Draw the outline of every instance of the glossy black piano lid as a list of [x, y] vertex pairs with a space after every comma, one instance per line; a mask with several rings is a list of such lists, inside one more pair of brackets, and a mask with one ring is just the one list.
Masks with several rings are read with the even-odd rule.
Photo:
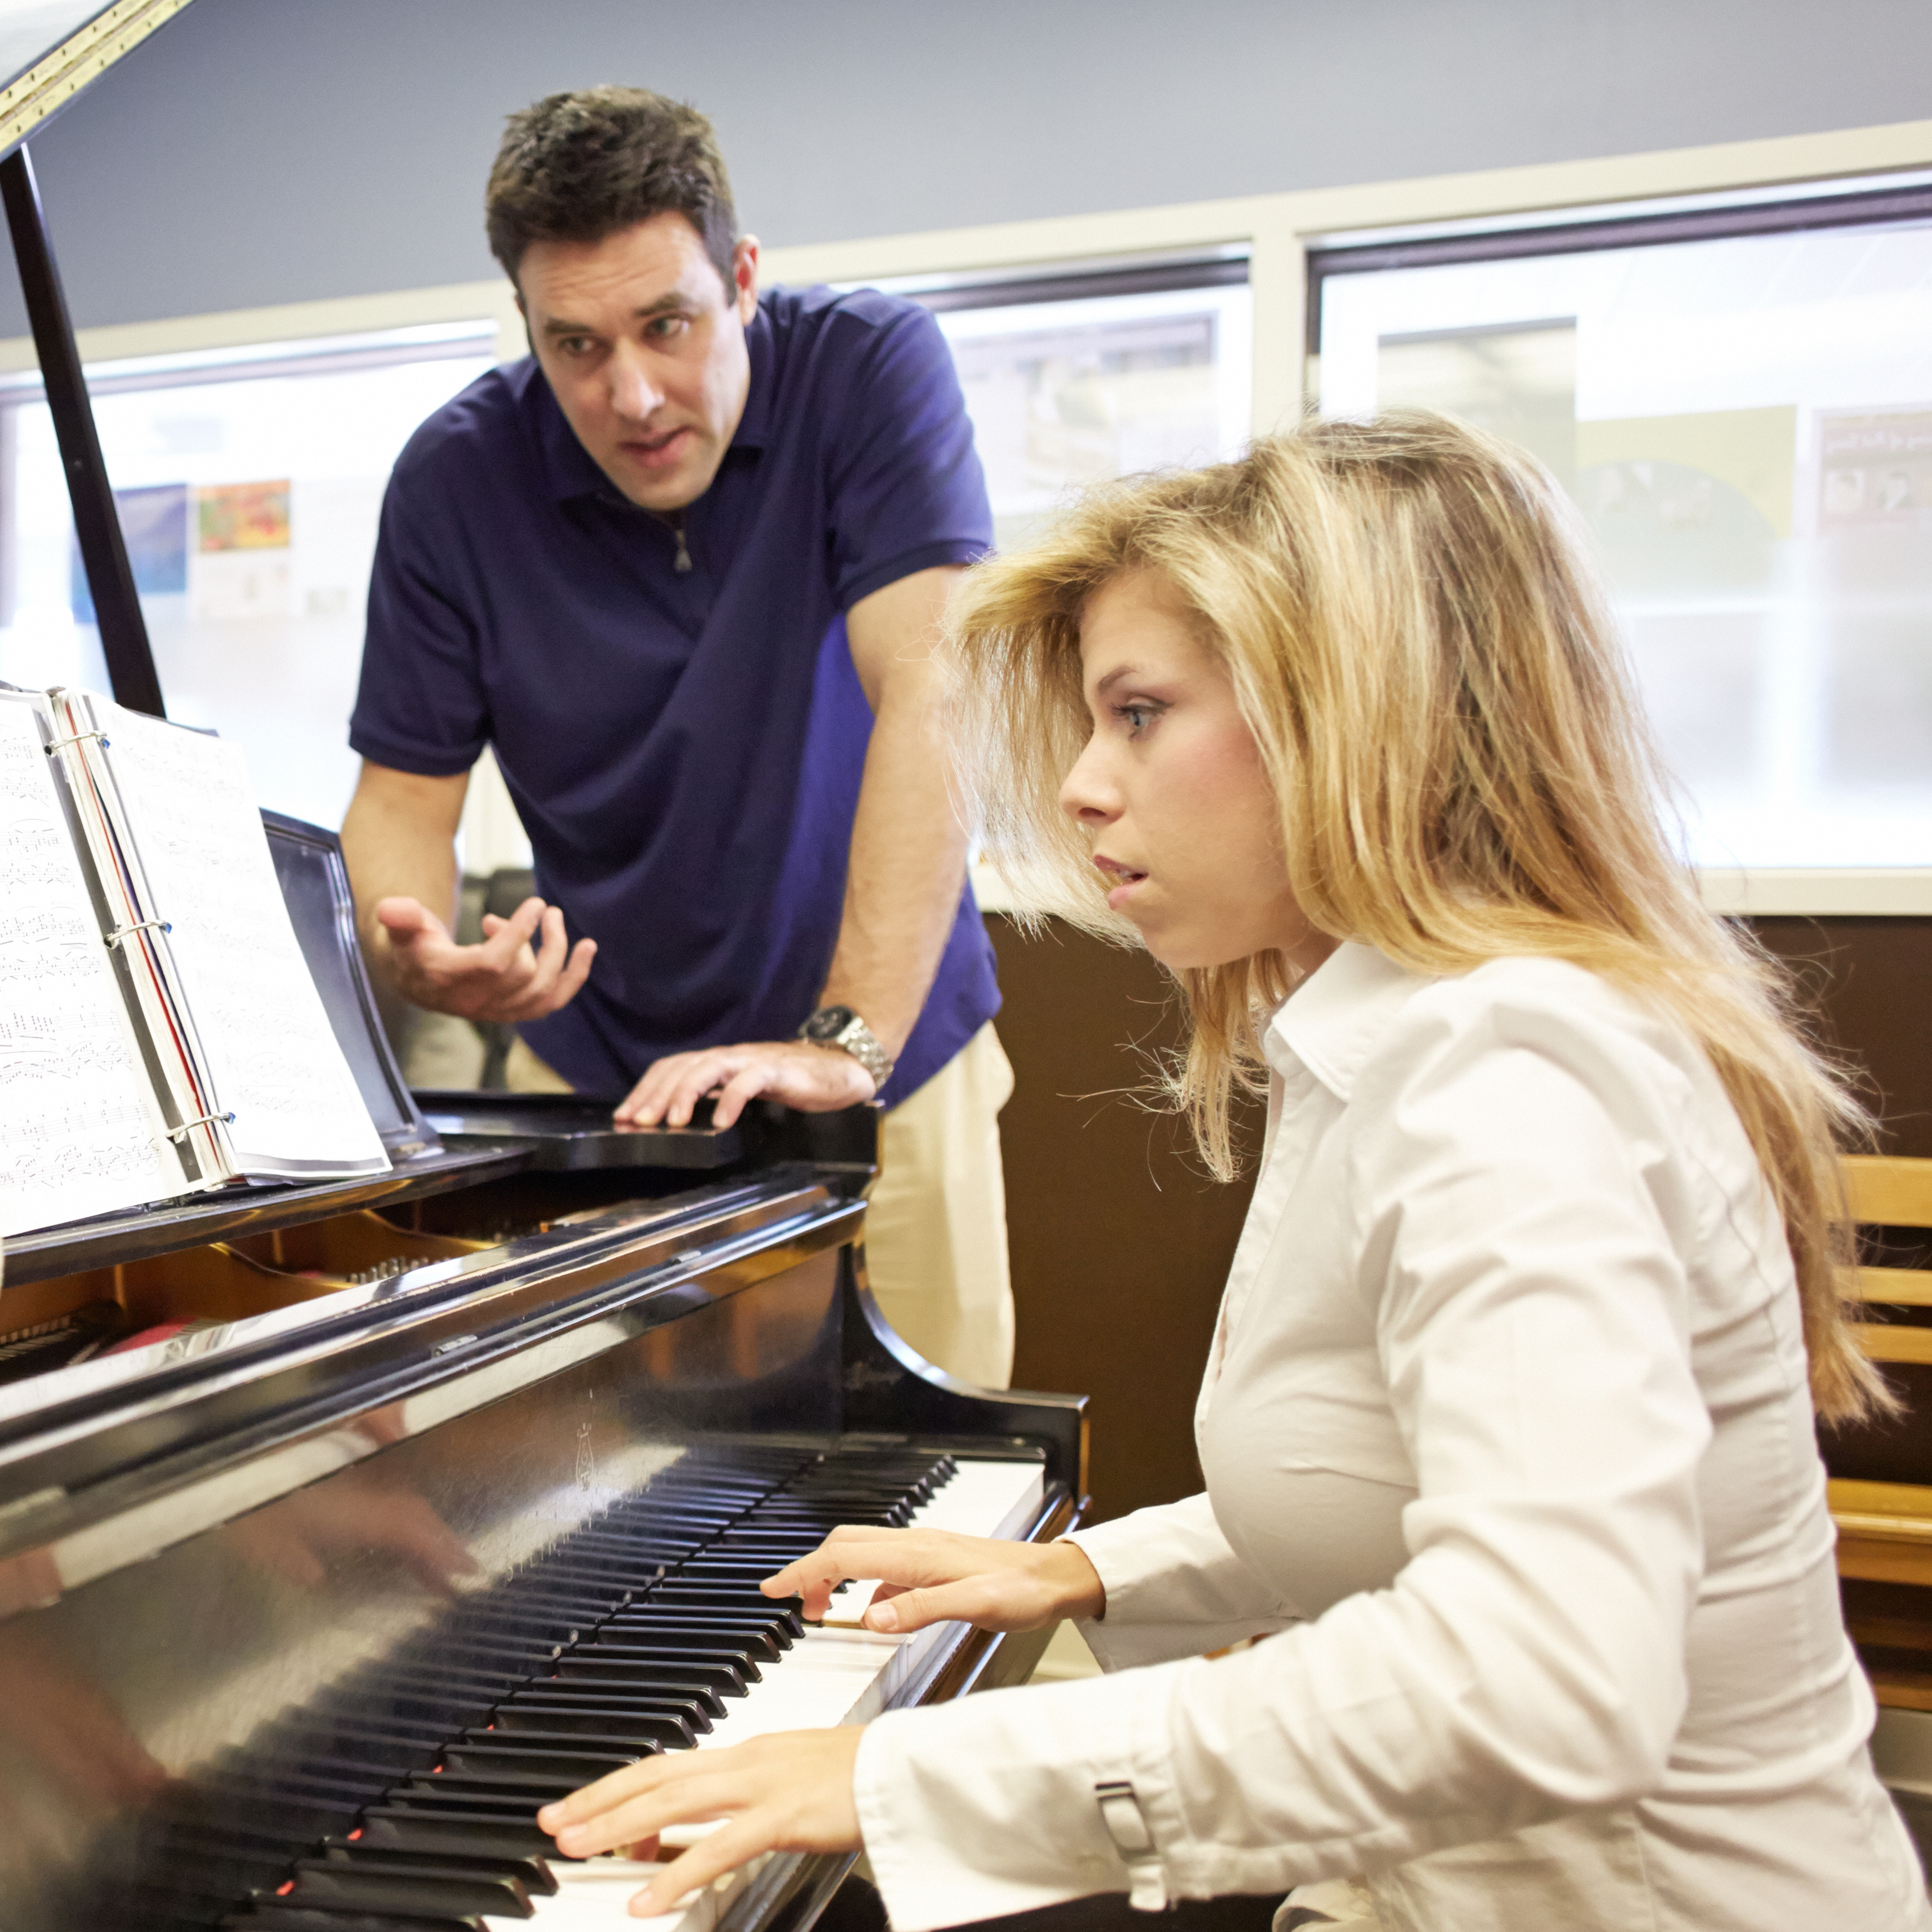
[[[748, 1504], [834, 1441], [841, 1422], [840, 1251], [833, 1249], [437, 1426], [433, 1390], [338, 1421], [332, 1434], [364, 1459], [264, 1506], [248, 1510], [250, 1464], [236, 1466], [235, 1517], [60, 1595], [61, 1548], [22, 1552], [0, 1569], [0, 1920], [10, 1932], [87, 1932], [108, 1925], [214, 1924], [287, 1841], [317, 1845], [387, 1792], [446, 1816], [530, 1807], [532, 1793], [568, 1788], [584, 1760], [633, 1756], [652, 1740], [633, 1711], [568, 1741], [481, 1736], [501, 1679], [548, 1674], [556, 1648], [595, 1629], [630, 1592], [639, 1629], [666, 1630], [644, 1614], [667, 1549], [700, 1545], [722, 1533], [707, 1496]], [[679, 1607], [676, 1648], [738, 1650], [754, 1664], [772, 1648], [758, 1635], [788, 1613], [746, 1590]], [[571, 1563], [573, 1537], [632, 1534], [647, 1552], [628, 1581]], [[436, 1771], [465, 1732], [460, 1768]], [[80, 1533], [110, 1541], [122, 1532], [112, 1522]], [[532, 1751], [560, 1768], [532, 1778]], [[165, 1492], [140, 1506], [166, 1511]]]

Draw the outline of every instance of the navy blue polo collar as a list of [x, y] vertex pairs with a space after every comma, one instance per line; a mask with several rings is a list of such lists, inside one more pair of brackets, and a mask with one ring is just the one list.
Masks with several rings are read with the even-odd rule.
[[[540, 368], [532, 358], [530, 380], [536, 394], [540, 442], [552, 493], [560, 501], [590, 494], [616, 495], [610, 481], [571, 429]], [[773, 358], [771, 323], [762, 302], [746, 329], [751, 370], [746, 404], [730, 448], [758, 450], [765, 448], [769, 434]]]

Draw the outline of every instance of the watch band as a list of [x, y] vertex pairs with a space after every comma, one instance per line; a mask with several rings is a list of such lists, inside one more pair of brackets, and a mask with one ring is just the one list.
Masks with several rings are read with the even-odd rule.
[[798, 1036], [819, 1046], [843, 1052], [857, 1061], [874, 1079], [875, 1090], [882, 1089], [891, 1076], [896, 1064], [861, 1017], [850, 1008], [836, 1006], [819, 1008], [799, 1029]]

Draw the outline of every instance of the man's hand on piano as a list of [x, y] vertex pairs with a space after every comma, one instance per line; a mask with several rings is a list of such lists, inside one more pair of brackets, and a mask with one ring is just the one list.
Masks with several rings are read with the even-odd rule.
[[458, 944], [442, 920], [413, 898], [391, 897], [378, 901], [373, 910], [386, 939], [384, 966], [398, 992], [415, 1005], [473, 1021], [511, 1022], [540, 1018], [567, 1004], [588, 980], [597, 942], [586, 937], [569, 946], [562, 909], [532, 896], [508, 919], [485, 914], [484, 941], [474, 946]]
[[718, 1046], [665, 1056], [653, 1064], [615, 1113], [618, 1124], [652, 1126], [662, 1121], [674, 1128], [688, 1125], [697, 1102], [709, 1094], [718, 1095], [712, 1124], [720, 1129], [733, 1124], [751, 1099], [764, 1095], [806, 1112], [829, 1112], [869, 1101], [877, 1091], [872, 1077], [856, 1060], [845, 1052], [800, 1041], [791, 1040]]
[[634, 1916], [668, 1912], [680, 1899], [764, 1852], [781, 1850], [831, 1853], [862, 1848], [853, 1785], [862, 1726], [843, 1726], [825, 1730], [779, 1732], [718, 1750], [663, 1752], [623, 1768], [538, 1812], [538, 1823], [556, 1838], [560, 1853], [577, 1859], [618, 1849], [641, 1859], [658, 1855], [658, 1836], [672, 1826], [724, 1820], [673, 1860], [629, 1904]]
[[848, 1580], [883, 1579], [861, 1621], [866, 1628], [883, 1633], [910, 1633], [941, 1621], [957, 1620], [989, 1630], [1014, 1631], [1036, 1629], [1066, 1618], [1093, 1618], [1105, 1614], [1105, 1588], [1090, 1561], [1077, 1544], [1066, 1540], [1039, 1545], [927, 1529], [841, 1526], [813, 1553], [789, 1565], [760, 1586], [770, 1596], [802, 1595], [807, 1619], [823, 1620], [832, 1592]]

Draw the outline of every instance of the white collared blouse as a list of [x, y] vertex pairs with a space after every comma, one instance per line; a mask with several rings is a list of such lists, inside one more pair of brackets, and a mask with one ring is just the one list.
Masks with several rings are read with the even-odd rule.
[[[1196, 1418], [1206, 1494], [1078, 1534], [1108, 1591], [1105, 1620], [1084, 1628], [1107, 1676], [989, 1694], [877, 1720], [861, 1744], [856, 1789], [866, 1846], [897, 1932], [919, 1932], [1128, 1885], [1094, 1796], [1097, 1784], [1131, 1783], [1174, 1897], [1270, 1891], [1365, 1874], [1389, 1932], [1759, 1932], [1815, 1926], [1878, 1932], [1932, 1928], [1915, 1853], [1868, 1760], [1874, 1703], [1843, 1629], [1790, 1257], [1751, 1149], [1708, 1061], [1680, 1029], [1560, 962], [1512, 958], [1431, 982], [1352, 944], [1341, 946], [1275, 1015], [1264, 1042], [1273, 1073], [1267, 1150], [1225, 1296]], [[1217, 1660], [1200, 1654], [1264, 1630], [1268, 1640]]]

